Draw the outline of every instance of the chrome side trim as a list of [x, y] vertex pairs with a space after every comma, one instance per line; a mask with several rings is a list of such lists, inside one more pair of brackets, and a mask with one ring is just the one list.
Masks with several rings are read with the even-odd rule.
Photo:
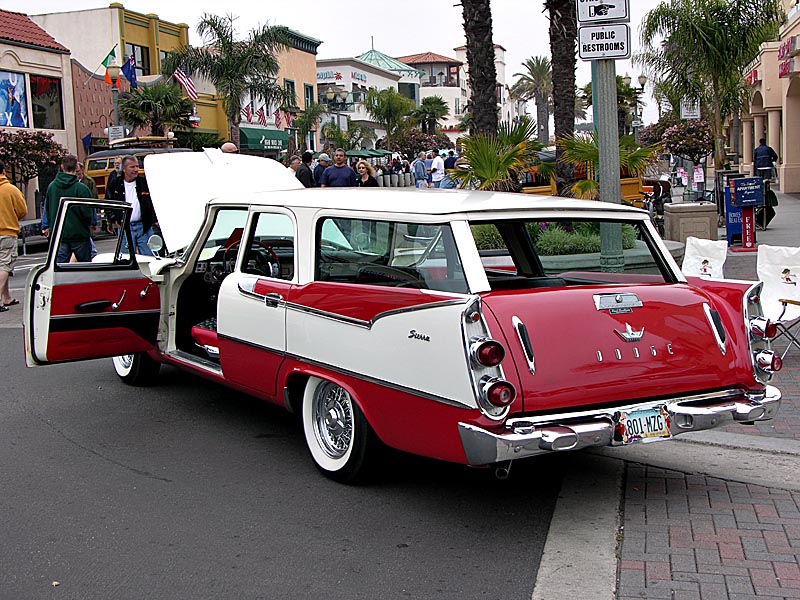
[[[703, 302], [703, 310], [722, 356], [726, 354], [726, 344], [722, 337], [724, 330], [721, 333], [718, 329], [717, 324], [713, 317], [712, 310], [708, 303]], [[721, 321], [718, 327], [722, 327]]]
[[[751, 392], [733, 389], [600, 409], [552, 415], [541, 415], [509, 419], [503, 428], [490, 430], [459, 421], [458, 426], [463, 448], [468, 464], [478, 466], [542, 454], [554, 451], [573, 450], [595, 446], [621, 446], [622, 442], [614, 436], [620, 417], [620, 413], [664, 407], [670, 418], [670, 433], [672, 437], [688, 432], [712, 429], [732, 421], [746, 423], [773, 419], [781, 404], [781, 392], [773, 386], [767, 386], [763, 391]], [[648, 442], [659, 441], [651, 438]]]
[[[280, 305], [295, 311], [367, 329], [371, 329], [378, 320], [395, 315], [413, 312], [426, 309], [464, 304], [472, 300], [475, 296], [464, 296], [454, 299], [438, 301], [420, 305], [389, 310], [378, 314], [369, 321], [346, 316], [290, 302], [281, 301]], [[268, 295], [259, 294], [242, 286], [243, 281], [238, 284], [238, 291], [244, 296], [265, 303]], [[274, 307], [274, 303], [269, 304]], [[253, 290], [255, 285], [253, 282]]]
[[529, 335], [526, 326], [515, 314], [512, 318], [512, 324], [515, 330], [527, 362], [530, 374], [535, 374], [535, 359]]

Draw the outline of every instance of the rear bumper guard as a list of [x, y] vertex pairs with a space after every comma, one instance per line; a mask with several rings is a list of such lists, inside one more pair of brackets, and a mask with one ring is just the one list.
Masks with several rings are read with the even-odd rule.
[[[484, 465], [558, 451], [575, 450], [596, 446], [623, 446], [620, 436], [615, 435], [621, 413], [664, 407], [670, 418], [670, 437], [689, 432], [712, 429], [732, 421], [746, 423], [773, 419], [780, 406], [781, 394], [777, 388], [767, 385], [764, 391], [754, 392], [730, 390], [582, 412], [512, 418], [507, 421], [503, 429], [491, 430], [460, 422], [459, 431], [468, 465]], [[652, 438], [640, 441], [645, 443], [669, 438]]]

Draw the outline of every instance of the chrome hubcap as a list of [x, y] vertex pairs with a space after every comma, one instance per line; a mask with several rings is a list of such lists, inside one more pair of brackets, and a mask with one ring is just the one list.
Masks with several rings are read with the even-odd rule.
[[352, 441], [353, 427], [352, 401], [350, 395], [341, 387], [331, 383], [323, 383], [318, 388], [314, 396], [312, 416], [316, 438], [320, 446], [327, 455], [335, 459], [342, 458], [346, 453]]

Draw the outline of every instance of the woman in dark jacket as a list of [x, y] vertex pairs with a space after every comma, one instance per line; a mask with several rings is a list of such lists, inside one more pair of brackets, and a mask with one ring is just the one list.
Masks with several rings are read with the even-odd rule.
[[359, 160], [356, 165], [356, 169], [358, 176], [356, 183], [356, 187], [378, 187], [378, 182], [374, 176], [375, 172], [372, 166], [364, 160]]

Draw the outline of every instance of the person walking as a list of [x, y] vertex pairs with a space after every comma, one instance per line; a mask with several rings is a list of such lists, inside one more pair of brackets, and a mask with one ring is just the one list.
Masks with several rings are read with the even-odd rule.
[[19, 304], [19, 300], [11, 297], [9, 287], [9, 277], [13, 271], [17, 255], [17, 240], [20, 229], [19, 220], [24, 218], [27, 213], [27, 207], [25, 199], [21, 191], [8, 180], [5, 174], [5, 163], [0, 159], [0, 312], [5, 312], [11, 306]]
[[451, 149], [448, 153], [448, 157], [444, 159], [444, 166], [447, 170], [455, 168], [456, 158], [453, 151]]
[[321, 153], [318, 157], [317, 161], [318, 163], [313, 172], [315, 186], [319, 187], [322, 175], [326, 168], [331, 165], [331, 160], [330, 156], [326, 153]]
[[357, 176], [354, 170], [346, 164], [346, 156], [345, 151], [341, 148], [337, 148], [334, 153], [334, 164], [327, 168], [324, 172], [319, 182], [321, 187], [356, 187]]
[[[56, 253], [56, 263], [68, 263], [73, 253], [77, 262], [91, 262], [91, 228], [94, 217], [94, 208], [90, 206], [75, 206], [70, 208], [63, 220], [62, 227], [59, 237], [59, 243]], [[56, 222], [61, 198], [92, 198], [88, 187], [79, 181], [77, 174], [78, 159], [73, 155], [67, 155], [61, 160], [60, 171], [48, 187], [45, 194], [45, 211], [43, 217], [43, 233], [46, 237], [50, 237], [50, 229]]]
[[439, 188], [442, 180], [445, 175], [445, 167], [444, 162], [441, 156], [437, 153], [434, 158], [432, 162], [431, 169], [431, 177], [432, 183], [434, 188]]
[[425, 163], [425, 152], [419, 152], [418, 156], [412, 165], [412, 169], [415, 179], [415, 186], [419, 189], [427, 189], [428, 185], [427, 180], [428, 175]]
[[375, 177], [375, 172], [372, 166], [366, 160], [359, 160], [356, 165], [356, 170], [359, 176], [356, 183], [356, 187], [379, 187], [377, 180]]
[[295, 176], [303, 185], [306, 188], [314, 187], [314, 177], [310, 166], [314, 155], [309, 151], [305, 151], [302, 155], [300, 163], [295, 172]]
[[753, 155], [754, 165], [757, 174], [765, 180], [771, 179], [773, 166], [773, 162], [777, 161], [778, 157], [776, 153], [771, 147], [766, 144], [766, 138], [760, 138], [758, 147], [754, 149]]
[[432, 183], [431, 172], [433, 160], [434, 157], [432, 152], [429, 152], [424, 160], [426, 169], [428, 187], [432, 187]]
[[[154, 254], [147, 245], [147, 241], [153, 234], [153, 227], [157, 225], [157, 217], [152, 202], [148, 186], [145, 177], [139, 174], [139, 166], [137, 158], [131, 155], [126, 155], [121, 161], [122, 177], [115, 180], [107, 192], [106, 198], [126, 202], [132, 207], [130, 228], [133, 240], [134, 252], [142, 255], [153, 256]], [[123, 238], [121, 251], [125, 252], [127, 248], [127, 240]]]

